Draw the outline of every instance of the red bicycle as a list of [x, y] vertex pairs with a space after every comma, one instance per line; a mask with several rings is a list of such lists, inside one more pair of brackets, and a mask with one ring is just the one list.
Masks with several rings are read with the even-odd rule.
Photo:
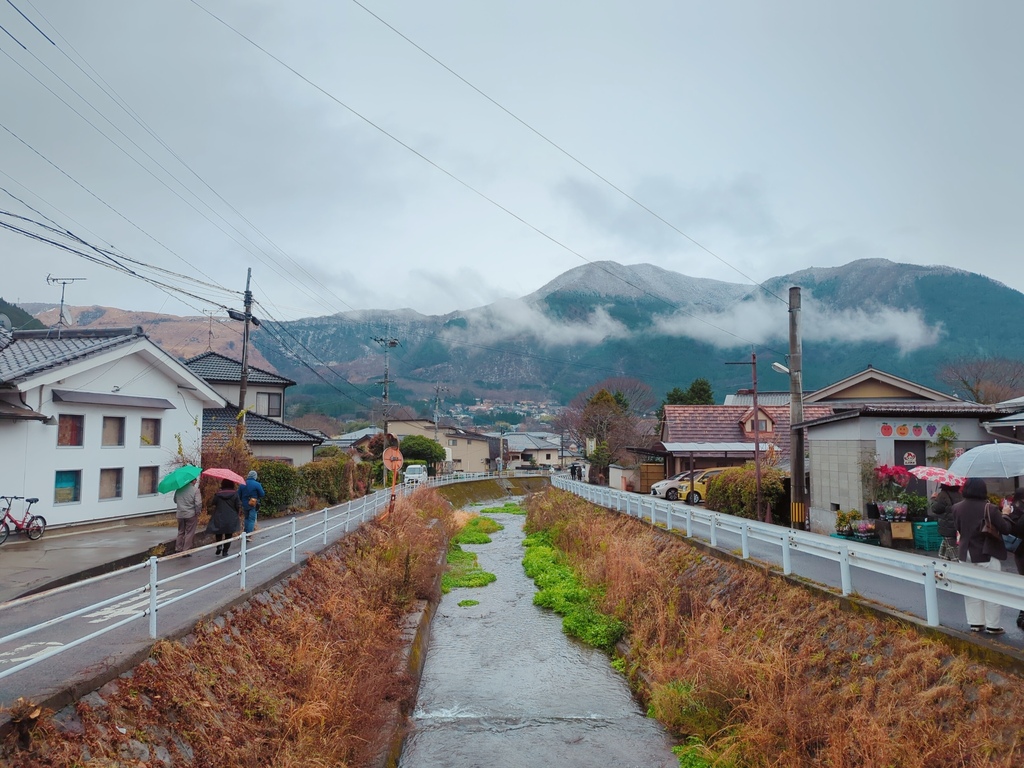
[[[11, 532], [11, 524], [16, 531], [24, 532], [29, 539], [34, 540], [41, 538], [45, 531], [46, 521], [42, 516], [30, 514], [31, 506], [40, 500], [36, 498], [28, 498], [17, 496], [0, 496], [0, 505], [3, 509], [4, 514], [0, 521], [0, 545], [6, 541]], [[27, 505], [20, 520], [12, 514], [11, 508], [15, 500], [24, 500]]]

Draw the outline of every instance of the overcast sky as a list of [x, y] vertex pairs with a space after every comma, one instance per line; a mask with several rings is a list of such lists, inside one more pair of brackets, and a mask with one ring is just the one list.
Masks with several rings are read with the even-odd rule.
[[[447, 312], [527, 294], [568, 269], [596, 260], [654, 264], [686, 274], [740, 283], [866, 257], [965, 268], [1024, 291], [1022, 101], [1024, 3], [884, 0], [880, 2], [625, 0], [361, 0], [167, 0], [157, 3], [129, 0], [14, 0], [0, 5], [0, 185], [39, 213], [0, 191], [0, 210], [45, 221], [149, 265], [241, 292], [251, 266], [256, 297], [276, 320], [354, 309], [410, 307], [425, 313]], [[141, 282], [11, 232], [0, 231], [0, 296], [10, 301], [59, 301], [60, 287], [47, 285], [46, 276], [88, 278], [67, 288], [69, 302], [193, 315], [241, 300], [207, 285], [192, 285], [184, 303]], [[399, 32], [480, 90], [482, 95], [401, 37]], [[623, 191], [672, 225], [660, 221], [622, 195]], [[119, 108], [96, 83], [124, 100]]]

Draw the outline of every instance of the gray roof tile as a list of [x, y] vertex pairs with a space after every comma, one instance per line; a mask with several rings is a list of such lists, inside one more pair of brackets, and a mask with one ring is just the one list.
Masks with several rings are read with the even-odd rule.
[[133, 328], [84, 329], [55, 328], [46, 330], [16, 331], [0, 338], [0, 382], [13, 383], [53, 368], [61, 366], [145, 337], [142, 327], [137, 326]]
[[[242, 367], [240, 362], [214, 352], [208, 351], [185, 361], [184, 364], [196, 375], [211, 383], [240, 383]], [[297, 382], [250, 365], [249, 370], [248, 383], [253, 384], [265, 384], [280, 385], [285, 387], [293, 385]]]
[[[302, 430], [249, 412], [246, 416], [246, 441], [253, 443], [294, 443], [319, 444], [323, 442], [322, 438]], [[219, 408], [215, 409], [203, 409], [203, 441], [214, 435], [230, 435], [236, 425], [238, 412], [237, 408]]]

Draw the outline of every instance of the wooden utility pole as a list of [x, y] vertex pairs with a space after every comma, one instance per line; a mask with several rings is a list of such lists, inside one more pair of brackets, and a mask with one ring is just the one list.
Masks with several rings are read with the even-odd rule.
[[250, 332], [250, 324], [252, 320], [252, 293], [250, 289], [251, 277], [251, 267], [247, 271], [246, 286], [244, 296], [243, 336], [239, 396], [239, 428], [243, 427], [245, 422], [247, 388], [248, 378], [248, 351]]
[[386, 438], [389, 433], [389, 385], [392, 381], [389, 377], [389, 354], [390, 350], [400, 345], [398, 339], [389, 336], [387, 337], [375, 337], [372, 339], [383, 347], [385, 354], [384, 379], [379, 383], [383, 385], [382, 395], [383, 425], [383, 431]]

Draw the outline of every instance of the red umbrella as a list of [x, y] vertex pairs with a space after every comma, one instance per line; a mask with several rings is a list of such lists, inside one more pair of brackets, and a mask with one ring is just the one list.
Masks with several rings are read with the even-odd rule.
[[245, 483], [245, 478], [232, 470], [227, 468], [209, 468], [202, 471], [202, 475], [222, 479], [226, 479], [239, 484]]
[[955, 486], [961, 486], [965, 483], [965, 478], [951, 473], [948, 469], [940, 467], [920, 466], [909, 468], [909, 473], [919, 478], [927, 480], [932, 480], [944, 485]]

